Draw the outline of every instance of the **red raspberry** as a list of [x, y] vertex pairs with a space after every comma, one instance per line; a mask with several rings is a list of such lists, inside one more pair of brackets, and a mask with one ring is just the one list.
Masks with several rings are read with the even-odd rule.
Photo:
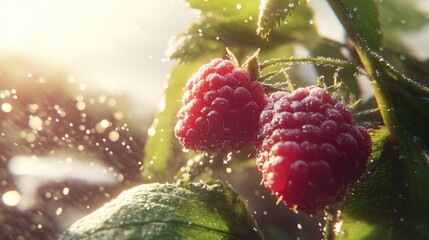
[[256, 143], [257, 147], [257, 163], [259, 170], [263, 172], [264, 185], [275, 195], [281, 198], [288, 207], [312, 214], [326, 206], [337, 202], [343, 195], [347, 186], [364, 172], [365, 165], [371, 151], [371, 139], [365, 128], [355, 125], [350, 111], [347, 106], [334, 100], [326, 91], [317, 87], [311, 86], [306, 88], [300, 88], [291, 93], [279, 92], [272, 94], [259, 119], [260, 128], [258, 132]]
[[218, 58], [203, 66], [189, 80], [182, 100], [184, 105], [180, 110], [178, 114], [178, 121], [175, 127], [175, 133], [180, 142], [186, 149], [197, 150], [206, 152], [217, 151], [223, 152], [232, 151], [237, 151], [251, 143], [257, 131], [259, 115], [266, 103], [266, 98], [262, 85], [258, 82], [251, 79], [247, 71], [234, 65], [232, 61]]

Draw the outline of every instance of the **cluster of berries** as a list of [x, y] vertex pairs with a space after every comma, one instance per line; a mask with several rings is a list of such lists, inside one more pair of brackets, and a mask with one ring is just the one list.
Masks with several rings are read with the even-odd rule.
[[281, 91], [273, 93], [269, 98], [265, 95], [263, 86], [249, 75], [245, 69], [235, 66], [232, 61], [218, 58], [203, 66], [189, 80], [182, 100], [184, 105], [179, 112], [175, 133], [182, 145], [188, 149], [206, 152], [220, 152], [237, 151], [251, 144], [256, 145], [258, 170], [262, 171], [264, 186], [280, 199], [290, 208], [313, 214], [324, 207], [338, 201], [344, 193], [347, 186], [364, 172], [365, 165], [371, 151], [371, 140], [366, 128], [355, 125], [351, 112], [347, 106], [333, 99], [326, 90], [313, 86], [298, 89], [290, 93]]

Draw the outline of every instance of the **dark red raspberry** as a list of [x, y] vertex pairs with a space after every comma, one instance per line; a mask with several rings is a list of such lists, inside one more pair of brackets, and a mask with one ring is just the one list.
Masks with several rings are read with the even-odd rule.
[[291, 93], [279, 92], [272, 94], [265, 108], [261, 113], [259, 121], [260, 127], [256, 140], [257, 150], [257, 164], [259, 169], [263, 174], [264, 184], [272, 193], [280, 198], [290, 208], [313, 214], [324, 207], [338, 201], [343, 195], [347, 186], [364, 172], [365, 165], [371, 151], [371, 139], [365, 128], [355, 125], [350, 111], [347, 106], [334, 100], [326, 90], [313, 86], [305, 88], [299, 88]]
[[216, 151], [224, 152], [231, 151], [237, 151], [249, 144], [251, 144], [257, 131], [259, 115], [267, 102], [262, 85], [258, 82], [251, 79], [247, 71], [234, 65], [232, 61], [218, 58], [203, 66], [189, 80], [182, 100], [184, 105], [180, 110], [178, 114], [178, 121], [175, 127], [175, 134], [183, 146], [187, 149], [209, 152]]

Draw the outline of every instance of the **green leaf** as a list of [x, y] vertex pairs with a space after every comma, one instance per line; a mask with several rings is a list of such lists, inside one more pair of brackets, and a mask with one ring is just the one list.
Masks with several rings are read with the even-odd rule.
[[228, 21], [218, 20], [211, 18], [202, 18], [198, 23], [194, 23], [186, 32], [178, 35], [173, 38], [167, 51], [169, 58], [182, 60], [183, 61], [192, 61], [206, 54], [211, 54], [218, 51], [223, 50], [227, 47], [231, 48], [235, 53], [239, 53], [233, 48], [239, 48], [240, 52], [251, 49], [255, 50], [259, 47], [268, 47], [267, 43], [255, 35], [253, 25], [245, 23], [241, 21]]
[[425, 213], [429, 212], [429, 193], [426, 189], [429, 189], [429, 131], [427, 127], [429, 123], [429, 112], [428, 97], [402, 83], [398, 84], [388, 73], [378, 70], [378, 77], [375, 83], [376, 95], [381, 112], [389, 133], [384, 146], [379, 143], [380, 137], [373, 137], [373, 152], [374, 164], [369, 164], [368, 169], [370, 173], [356, 186], [352, 196], [345, 204], [343, 211], [343, 223], [345, 235], [345, 239], [356, 239], [352, 237], [361, 237], [365, 239], [429, 239], [429, 216]]
[[144, 239], [149, 240], [154, 239], [176, 239], [180, 240], [189, 239], [215, 240], [219, 239], [239, 239], [248, 240], [264, 239], [244, 200], [227, 185], [219, 181], [212, 181], [205, 183], [149, 184], [144, 184], [122, 193], [114, 200], [106, 204], [94, 212], [74, 223], [59, 239], [65, 240], [70, 239]]
[[390, 0], [388, 1], [378, 1], [380, 12], [380, 21], [383, 28], [384, 41], [384, 45], [392, 49], [399, 50], [405, 53], [409, 52], [403, 40], [410, 32], [414, 32], [419, 30], [427, 24], [429, 23], [429, 19], [426, 15], [428, 14], [424, 12], [416, 4], [420, 1], [412, 0]]
[[[429, 147], [428, 118], [429, 108], [427, 104], [429, 97], [428, 87], [425, 82], [426, 77], [419, 79], [420, 73], [416, 75], [417, 79], [410, 78], [394, 66], [378, 53], [379, 49], [371, 40], [371, 34], [362, 31], [362, 27], [351, 18], [353, 14], [345, 6], [343, 1], [328, 0], [346, 30], [353, 40], [362, 63], [373, 82], [375, 97], [384, 122], [389, 132], [389, 138], [392, 146], [387, 150], [391, 154], [389, 158], [392, 165], [392, 175], [390, 200], [384, 209], [388, 211], [381, 214], [368, 211], [370, 215], [387, 217], [387, 220], [379, 219], [368, 224], [359, 226], [362, 230], [356, 228], [350, 228], [349, 235], [367, 233], [366, 239], [429, 239], [429, 204], [429, 193], [426, 189], [429, 189]], [[358, 224], [369, 222], [355, 219]], [[361, 208], [360, 212], [368, 212]], [[418, 69], [424, 69], [419, 66]]]
[[262, 1], [259, 7], [260, 11], [258, 19], [258, 23], [257, 34], [263, 38], [268, 38], [268, 36], [272, 31], [275, 28], [281, 23], [286, 20], [286, 18], [290, 16], [294, 9], [303, 1], [301, 0], [266, 0]]
[[392, 143], [388, 141], [388, 131], [384, 128], [371, 133], [373, 143], [372, 148], [371, 162], [367, 166], [367, 172], [363, 178], [351, 187], [352, 191], [349, 192], [341, 208], [342, 211], [340, 224], [342, 225], [340, 232], [337, 233], [337, 239], [386, 239], [389, 229], [390, 219], [392, 215], [392, 190], [393, 192], [392, 177], [392, 163], [393, 159], [392, 148]]
[[233, 50], [239, 60], [246, 54], [253, 53], [256, 49], [260, 48], [262, 53], [267, 50], [273, 49], [281, 45], [289, 43], [297, 43], [307, 45], [314, 44], [319, 38], [318, 34], [314, 25], [309, 24], [309, 21], [312, 17], [312, 12], [307, 3], [296, 9], [296, 14], [288, 18], [289, 23], [278, 28], [271, 32], [270, 43], [258, 37], [256, 33], [259, 1], [255, 0], [241, 1], [236, 0], [226, 1], [209, 0], [205, 1], [189, 0], [190, 6], [200, 10], [199, 22], [195, 23], [185, 32], [174, 37], [167, 52], [170, 58], [177, 59], [184, 61], [189, 61], [211, 52], [223, 50], [227, 47]]
[[259, 1], [255, 0], [249, 0], [245, 1], [239, 0], [230, 0], [226, 1], [212, 0], [187, 0], [190, 7], [200, 10], [203, 16], [213, 16], [214, 18], [218, 18], [223, 17], [221, 18], [240, 19], [251, 19], [248, 17], [252, 17], [252, 16], [256, 17], [255, 13], [258, 7]]
[[164, 106], [158, 115], [154, 120], [152, 126], [149, 130], [149, 135], [147, 139], [144, 151], [145, 156], [144, 167], [142, 174], [146, 179], [162, 179], [163, 176], [171, 176], [175, 172], [170, 172], [168, 168], [171, 157], [171, 146], [174, 139], [173, 129], [176, 122], [176, 115], [181, 105], [181, 100], [184, 86], [191, 75], [198, 70], [201, 65], [207, 63], [210, 59], [220, 55], [219, 53], [212, 55], [208, 55], [193, 62], [178, 64], [171, 72], [164, 95]]
[[379, 50], [382, 42], [380, 25], [377, 6], [373, 0], [362, 0], [358, 1], [354, 0], [327, 0], [330, 4], [340, 21], [346, 29], [346, 31], [355, 43], [359, 42], [358, 46], [362, 48], [364, 43], [368, 49]]
[[412, 0], [391, 0], [387, 1], [378, 1], [380, 12], [380, 18], [384, 31], [407, 31], [405, 32], [420, 30], [424, 26], [429, 23], [429, 18], [426, 17], [427, 13], [423, 12], [422, 9], [417, 6], [418, 1]]

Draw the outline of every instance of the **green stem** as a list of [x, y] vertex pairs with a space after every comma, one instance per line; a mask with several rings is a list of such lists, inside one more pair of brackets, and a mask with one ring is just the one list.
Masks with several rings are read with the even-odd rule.
[[296, 57], [286, 58], [282, 57], [284, 58], [275, 58], [268, 60], [264, 61], [260, 66], [260, 70], [261, 70], [269, 66], [284, 63], [288, 64], [293, 63], [312, 63], [322, 65], [328, 65], [338, 67], [347, 68], [351, 68], [362, 74], [366, 74], [364, 73], [359, 71], [358, 67], [353, 64], [350, 62], [338, 59], [329, 58], [321, 57]]
[[373, 81], [372, 83], [374, 91], [375, 98], [378, 104], [382, 116], [386, 126], [388, 126], [390, 134], [392, 133], [391, 128], [394, 124], [393, 123], [392, 117], [388, 112], [389, 107], [392, 106], [389, 95], [390, 94], [386, 91], [387, 87], [383, 83], [376, 70], [376, 65], [374, 59], [371, 55], [369, 48], [366, 42], [358, 32], [357, 28], [352, 22], [349, 18], [349, 12], [342, 0], [327, 0], [333, 10], [335, 14], [340, 21], [347, 33], [354, 43], [356, 47], [356, 50], [363, 65], [369, 76]]
[[378, 63], [382, 66], [384, 71], [392, 78], [396, 81], [403, 84], [416, 91], [424, 95], [429, 95], [429, 88], [426, 86], [415, 81], [408, 77], [404, 74], [399, 72], [388, 62], [381, 56], [375, 52], [371, 51], [368, 53], [370, 54], [372, 58], [376, 59]]
[[[397, 211], [396, 216], [401, 216], [400, 220], [394, 218], [393, 226], [401, 225], [399, 229], [392, 228], [394, 232], [391, 238], [406, 233], [406, 239], [428, 239], [429, 233], [423, 226], [429, 226], [429, 219], [427, 215], [428, 207], [427, 203], [429, 198], [427, 191], [429, 184], [428, 174], [429, 170], [427, 164], [428, 158], [424, 148], [419, 137], [411, 132], [412, 128], [411, 124], [413, 123], [411, 115], [414, 114], [407, 104], [403, 103], [403, 94], [393, 91], [392, 88], [395, 83], [403, 86], [405, 91], [414, 90], [427, 96], [428, 88], [408, 78], [396, 70], [381, 56], [369, 48], [367, 42], [359, 32], [357, 27], [350, 18], [351, 12], [346, 8], [344, 0], [327, 0], [342, 24], [347, 33], [353, 41], [360, 59], [369, 76], [373, 81], [372, 83], [376, 100], [380, 110], [383, 120], [389, 131], [389, 135], [395, 141], [397, 158], [393, 159], [396, 181], [392, 183], [395, 187], [394, 207]], [[425, 124], [420, 118], [415, 120]], [[372, 46], [374, 50], [378, 46]]]

